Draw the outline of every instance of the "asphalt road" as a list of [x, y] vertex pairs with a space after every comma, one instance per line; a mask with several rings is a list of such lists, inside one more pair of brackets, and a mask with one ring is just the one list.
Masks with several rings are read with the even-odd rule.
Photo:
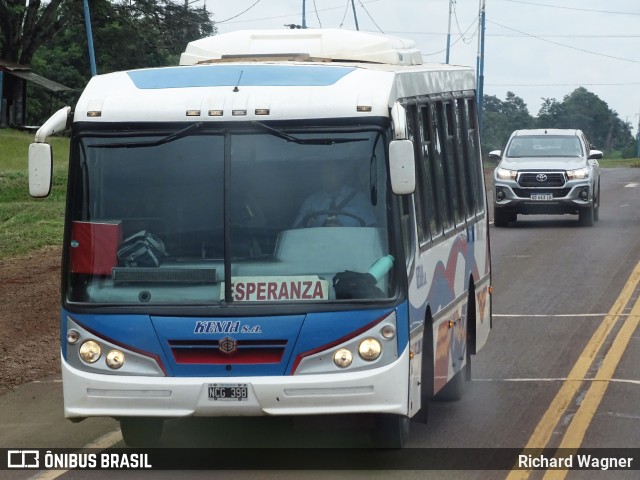
[[[464, 398], [458, 402], [429, 404], [428, 424], [412, 422], [409, 447], [458, 448], [588, 447], [618, 449], [640, 447], [640, 335], [637, 326], [640, 307], [634, 308], [639, 295], [640, 261], [640, 169], [603, 169], [600, 219], [593, 228], [579, 227], [575, 216], [523, 216], [510, 228], [490, 229], [493, 276], [493, 329], [485, 349], [472, 359], [472, 381], [468, 383]], [[297, 420], [264, 418], [244, 419], [196, 419], [167, 422], [162, 447], [195, 447], [250, 446], [254, 447], [367, 446], [367, 422], [364, 418], [322, 418]], [[0, 398], [0, 448], [123, 447], [115, 420], [92, 418], [76, 425], [62, 419], [61, 385], [57, 377], [24, 386]], [[350, 472], [348, 478], [542, 478], [542, 472], [512, 471], [423, 472]], [[253, 478], [330, 478], [330, 472], [253, 472]], [[183, 472], [182, 478], [220, 477], [247, 478], [247, 472]], [[62, 479], [113, 477], [113, 472], [75, 472], [60, 473]], [[0, 472], [1, 478], [56, 478], [29, 471]], [[638, 470], [609, 472], [613, 478], [638, 478]], [[570, 471], [565, 478], [594, 478], [599, 472]], [[163, 478], [163, 472], [128, 474], [126, 478]]]

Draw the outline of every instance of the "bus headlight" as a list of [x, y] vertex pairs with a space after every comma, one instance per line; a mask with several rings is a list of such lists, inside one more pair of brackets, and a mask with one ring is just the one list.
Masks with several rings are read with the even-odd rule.
[[73, 345], [76, 344], [79, 340], [80, 339], [80, 335], [78, 331], [74, 329], [69, 329], [67, 333], [67, 342]]
[[80, 348], [79, 353], [81, 359], [88, 363], [94, 363], [100, 358], [101, 354], [101, 348], [99, 344], [94, 341], [91, 340], [84, 342]]
[[353, 360], [352, 353], [348, 349], [342, 348], [335, 352], [333, 358], [336, 365], [341, 368], [346, 368], [350, 366]]
[[123, 352], [113, 349], [115, 350], [111, 350], [107, 353], [106, 360], [106, 365], [113, 369], [117, 369], [121, 368], [124, 364], [125, 360], [125, 356]]
[[380, 355], [382, 350], [382, 346], [378, 340], [374, 338], [367, 338], [360, 343], [358, 348], [358, 352], [360, 356], [363, 360], [370, 361], [376, 360]]
[[387, 324], [382, 328], [381, 333], [384, 338], [388, 340], [394, 339], [395, 335], [395, 329], [393, 325], [389, 324]]

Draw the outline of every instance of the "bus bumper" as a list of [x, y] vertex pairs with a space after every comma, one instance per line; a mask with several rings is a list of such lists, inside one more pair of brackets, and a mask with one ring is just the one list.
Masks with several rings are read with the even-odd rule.
[[[62, 370], [65, 418], [104, 417], [158, 417], [169, 418], [195, 416], [234, 416], [301, 415], [355, 413], [384, 413], [408, 415], [409, 349], [405, 348], [403, 354], [394, 362], [382, 367], [353, 372], [273, 377], [239, 377], [217, 378], [190, 377], [186, 378], [109, 375], [90, 373], [77, 369], [62, 361]], [[248, 398], [244, 400], [211, 400], [208, 395], [209, 387], [214, 384], [246, 384], [248, 388]]]

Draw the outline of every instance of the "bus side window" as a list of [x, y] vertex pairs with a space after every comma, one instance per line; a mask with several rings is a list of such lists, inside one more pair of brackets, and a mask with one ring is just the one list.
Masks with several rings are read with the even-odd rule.
[[445, 168], [446, 156], [443, 148], [442, 125], [442, 116], [440, 113], [442, 109], [442, 103], [438, 101], [430, 104], [431, 116], [433, 123], [433, 163], [436, 175], [435, 180], [437, 186], [436, 190], [437, 194], [439, 210], [442, 216], [442, 225], [445, 232], [453, 229], [454, 225], [452, 206], [452, 195]]
[[410, 195], [404, 195], [400, 197], [400, 218], [402, 235], [403, 251], [408, 262], [411, 257], [412, 259], [411, 248], [411, 212], [411, 208]]
[[413, 142], [416, 161], [417, 180], [414, 195], [414, 199], [416, 214], [416, 224], [418, 236], [418, 242], [421, 244], [428, 242], [430, 238], [428, 219], [428, 203], [425, 197], [427, 194], [423, 180], [420, 150], [421, 150], [420, 133], [420, 129], [417, 106], [414, 102], [405, 106], [407, 114], [408, 138]]
[[449, 187], [450, 200], [453, 212], [454, 225], [459, 225], [464, 222], [464, 206], [461, 200], [460, 187], [459, 182], [460, 176], [457, 161], [457, 153], [454, 140], [454, 135], [455, 131], [454, 127], [453, 110], [452, 101], [448, 100], [438, 104], [438, 113], [439, 125], [441, 132], [441, 139], [443, 143], [444, 159], [443, 164], [445, 175], [445, 180]]
[[438, 187], [436, 183], [436, 172], [435, 157], [433, 137], [433, 124], [430, 105], [420, 105], [420, 118], [421, 146], [419, 160], [419, 169], [421, 182], [423, 183], [424, 201], [427, 212], [427, 220], [432, 239], [436, 238], [442, 234], [441, 207], [438, 200]]
[[472, 174], [473, 181], [475, 186], [474, 190], [476, 207], [476, 212], [479, 214], [484, 213], [485, 193], [483, 187], [483, 174], [482, 163], [480, 160], [480, 152], [478, 135], [475, 96], [466, 99], [468, 129], [467, 134], [468, 156], [468, 160], [470, 164], [469, 170]]

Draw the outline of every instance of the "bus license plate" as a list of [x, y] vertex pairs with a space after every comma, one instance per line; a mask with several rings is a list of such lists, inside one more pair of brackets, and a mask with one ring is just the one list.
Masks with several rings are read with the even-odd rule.
[[553, 195], [549, 193], [544, 193], [546, 194], [531, 194], [531, 200], [543, 201], [547, 200], [551, 200], [553, 199]]
[[210, 384], [208, 388], [208, 396], [210, 400], [241, 401], [248, 400], [248, 388], [247, 384]]

